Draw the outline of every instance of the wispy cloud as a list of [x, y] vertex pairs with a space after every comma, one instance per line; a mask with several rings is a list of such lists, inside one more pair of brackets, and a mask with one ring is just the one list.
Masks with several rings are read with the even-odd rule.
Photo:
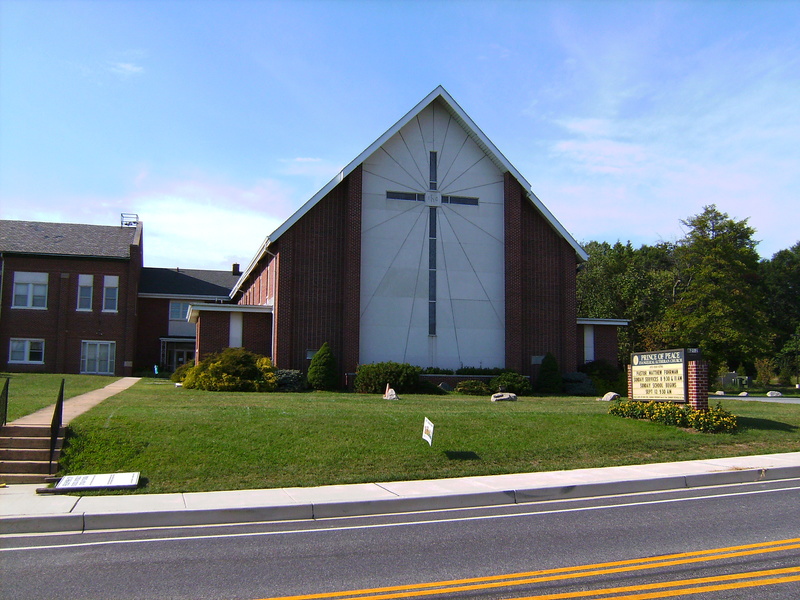
[[109, 62], [107, 65], [107, 70], [112, 73], [122, 78], [127, 78], [141, 75], [145, 72], [144, 67], [130, 62]]

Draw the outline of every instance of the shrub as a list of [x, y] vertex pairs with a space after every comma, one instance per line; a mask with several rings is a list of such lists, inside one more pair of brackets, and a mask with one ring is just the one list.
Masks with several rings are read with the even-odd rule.
[[549, 351], [543, 359], [537, 379], [534, 387], [534, 391], [545, 394], [558, 394], [562, 392], [562, 378], [555, 358]]
[[455, 393], [465, 395], [490, 396], [492, 392], [485, 382], [477, 380], [465, 380], [458, 383], [455, 388]]
[[452, 369], [448, 369], [435, 367], [426, 367], [421, 370], [421, 374], [428, 374], [451, 375], [455, 373]]
[[354, 385], [356, 393], [384, 393], [387, 383], [398, 393], [413, 393], [418, 387], [421, 368], [405, 363], [390, 362], [359, 365], [357, 369]]
[[194, 361], [190, 361], [185, 363], [176, 369], [170, 376], [170, 380], [177, 383], [182, 383], [190, 369], [194, 367]]
[[502, 368], [488, 368], [466, 367], [462, 367], [458, 369], [454, 372], [458, 375], [481, 375], [494, 376], [502, 374], [506, 370]]
[[309, 386], [316, 390], [334, 390], [341, 387], [336, 360], [329, 345], [326, 341], [314, 355], [310, 363], [307, 377]]
[[639, 419], [644, 419], [663, 424], [686, 428], [691, 428], [704, 433], [734, 433], [737, 429], [737, 420], [735, 416], [722, 408], [720, 404], [707, 410], [695, 410], [687, 405], [680, 405], [670, 402], [617, 401], [609, 407], [609, 414], [626, 418]]
[[565, 394], [577, 396], [590, 396], [598, 394], [592, 379], [588, 374], [580, 372], [568, 373], [563, 375], [563, 389]]
[[248, 351], [243, 348], [227, 348], [223, 352], [210, 355], [188, 371], [183, 381], [183, 386], [189, 388], [203, 389], [209, 391], [248, 391], [267, 392], [275, 390], [277, 380], [274, 367], [270, 359]]
[[627, 372], [604, 360], [600, 359], [583, 364], [578, 367], [578, 371], [586, 374], [590, 377], [595, 389], [594, 393], [603, 395], [608, 392], [614, 392], [622, 396], [627, 396]]
[[438, 395], [446, 395], [449, 393], [447, 391], [441, 388], [433, 382], [428, 380], [420, 380], [415, 392], [419, 394]]
[[516, 372], [508, 371], [497, 376], [492, 379], [489, 384], [489, 388], [494, 392], [499, 391], [500, 387], [504, 387], [505, 391], [520, 396], [526, 396], [532, 394], [532, 388], [528, 378]]
[[299, 392], [304, 391], [307, 387], [306, 379], [302, 372], [298, 370], [289, 370], [279, 369], [275, 372], [276, 378], [276, 391], [283, 392]]
[[770, 385], [771, 380], [776, 368], [775, 360], [771, 358], [760, 358], [755, 360], [755, 366], [757, 374], [757, 381], [761, 386], [766, 387]]

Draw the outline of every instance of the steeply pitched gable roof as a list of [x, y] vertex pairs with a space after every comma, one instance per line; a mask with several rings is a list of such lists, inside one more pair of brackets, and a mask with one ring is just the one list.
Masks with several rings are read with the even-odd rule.
[[130, 258], [130, 246], [141, 241], [141, 225], [134, 227], [105, 226], [78, 224], [20, 221], [0, 221], [0, 252], [20, 254], [126, 259]]
[[279, 227], [265, 239], [257, 253], [235, 286], [236, 290], [244, 282], [260, 259], [264, 256], [269, 245], [274, 242], [361, 164], [425, 108], [433, 102], [438, 100], [467, 134], [486, 154], [493, 163], [503, 172], [509, 172], [527, 192], [528, 199], [537, 208], [552, 227], [573, 247], [579, 260], [588, 260], [588, 255], [578, 243], [532, 191], [531, 186], [455, 101], [443, 87], [439, 86], [421, 101], [350, 163], [335, 177], [312, 197]]
[[144, 267], [141, 273], [139, 288], [139, 293], [166, 296], [208, 297], [227, 298], [232, 288], [239, 276], [227, 271], [197, 270]]

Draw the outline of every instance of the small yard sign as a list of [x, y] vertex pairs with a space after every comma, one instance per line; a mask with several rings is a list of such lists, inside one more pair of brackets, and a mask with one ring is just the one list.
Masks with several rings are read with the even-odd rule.
[[432, 440], [434, 428], [434, 424], [426, 417], [424, 419], [422, 438], [429, 443], [429, 446], [432, 446]]
[[131, 472], [129, 473], [95, 474], [85, 475], [70, 475], [61, 478], [54, 489], [62, 491], [95, 490], [93, 489], [121, 489], [136, 488], [138, 485], [140, 472]]

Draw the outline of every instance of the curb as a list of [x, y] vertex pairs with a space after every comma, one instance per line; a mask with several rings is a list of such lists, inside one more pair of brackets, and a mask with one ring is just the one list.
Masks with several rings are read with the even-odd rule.
[[559, 486], [436, 495], [426, 495], [376, 499], [361, 501], [340, 501], [283, 505], [106, 513], [78, 513], [8, 516], [0, 517], [0, 532], [5, 534], [48, 533], [79, 533], [93, 531], [135, 528], [196, 526], [295, 520], [306, 520], [465, 508], [475, 508], [647, 492], [686, 489], [722, 485], [800, 478], [800, 465], [782, 467], [731, 469], [707, 473]]

